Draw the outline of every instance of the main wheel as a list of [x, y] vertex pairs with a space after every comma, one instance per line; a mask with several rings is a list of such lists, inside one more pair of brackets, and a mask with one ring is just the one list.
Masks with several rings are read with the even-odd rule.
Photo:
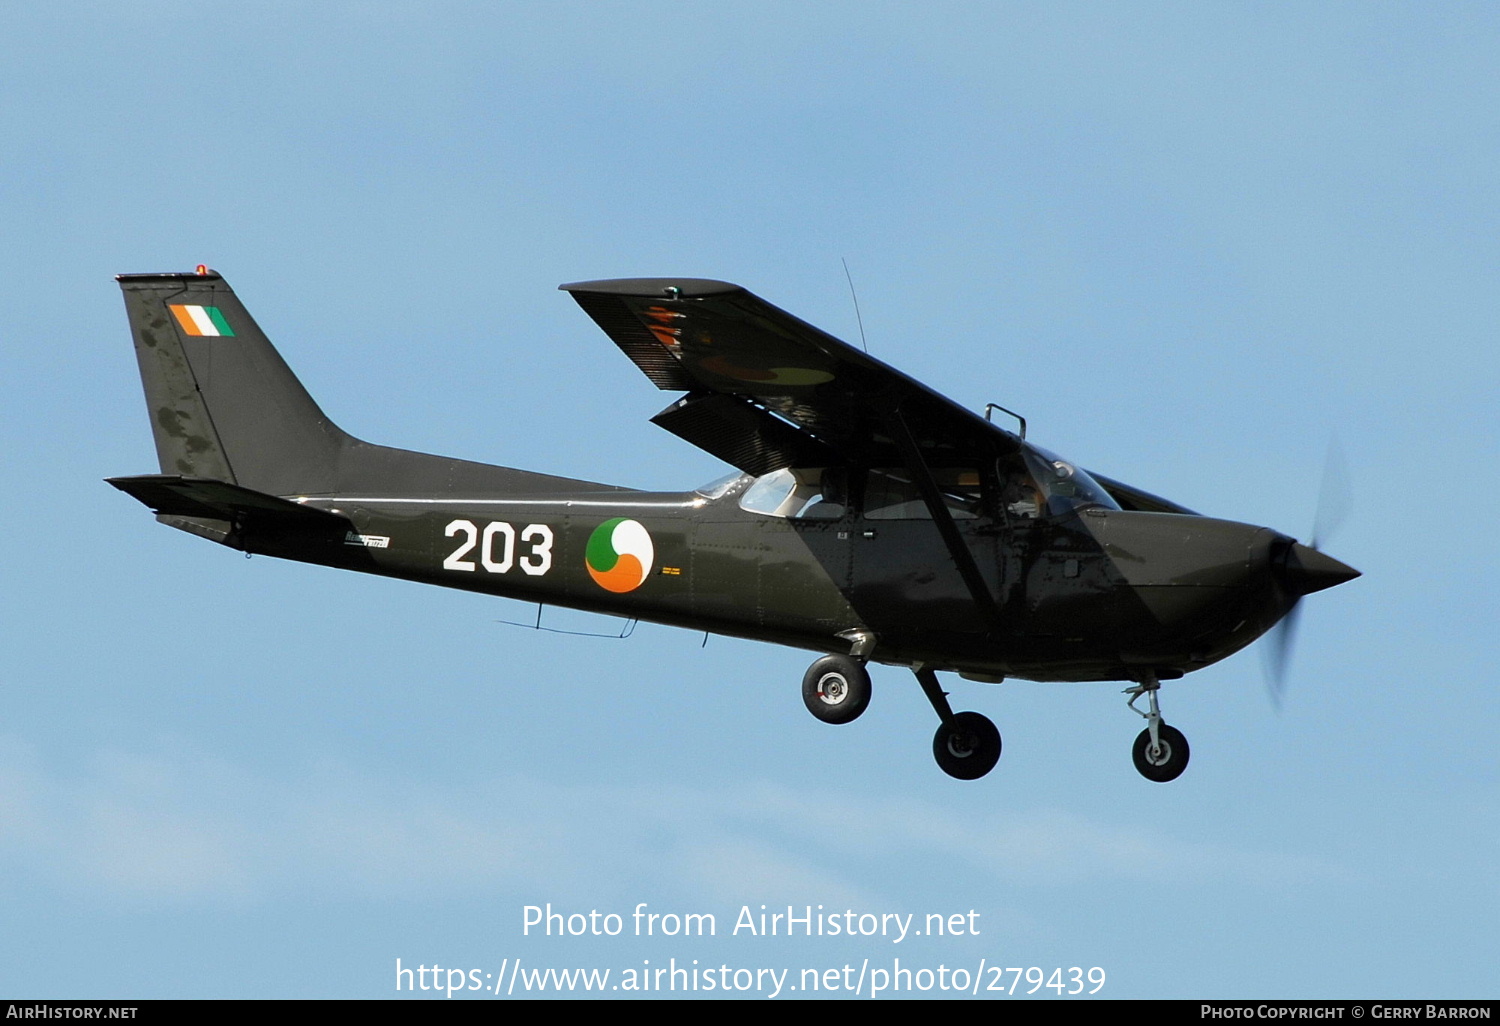
[[853, 657], [841, 655], [828, 655], [814, 662], [804, 676], [802, 691], [804, 701], [809, 711], [818, 719], [828, 723], [841, 724], [854, 720], [867, 708], [871, 697], [871, 683], [868, 671], [862, 663]]
[[1142, 731], [1133, 744], [1133, 758], [1136, 769], [1147, 779], [1157, 782], [1166, 782], [1176, 779], [1186, 767], [1189, 760], [1190, 750], [1184, 735], [1176, 729], [1162, 722], [1158, 728], [1159, 745], [1155, 751], [1151, 750], [1150, 729]]
[[951, 721], [940, 725], [934, 737], [933, 750], [937, 763], [944, 772], [958, 779], [968, 780], [977, 779], [988, 773], [997, 764], [1002, 748], [1001, 737], [995, 725], [986, 717], [976, 712], [969, 711], [956, 714]]

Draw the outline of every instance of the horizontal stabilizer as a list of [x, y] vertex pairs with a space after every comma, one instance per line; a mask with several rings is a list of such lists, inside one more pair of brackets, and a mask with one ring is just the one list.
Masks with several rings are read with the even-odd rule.
[[323, 523], [342, 522], [344, 518], [336, 514], [226, 482], [209, 479], [198, 479], [167, 475], [143, 475], [105, 479], [108, 483], [132, 496], [159, 514], [237, 521], [249, 518], [314, 521]]

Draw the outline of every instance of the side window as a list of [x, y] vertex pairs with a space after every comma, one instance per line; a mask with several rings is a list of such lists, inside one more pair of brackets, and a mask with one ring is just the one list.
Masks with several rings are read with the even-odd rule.
[[[880, 468], [869, 471], [865, 491], [864, 509], [866, 519], [930, 519], [931, 515], [911, 474], [903, 468]], [[933, 475], [951, 516], [956, 520], [973, 519], [978, 515], [981, 502], [980, 475], [974, 468], [935, 468]]]
[[848, 512], [849, 472], [844, 468], [834, 467], [812, 472], [817, 475], [818, 488], [795, 515], [798, 519], [817, 520], [839, 520]]
[[741, 497], [739, 506], [746, 511], [768, 515], [787, 515], [785, 509], [796, 486], [795, 478], [789, 469], [783, 469], [758, 477]]
[[864, 510], [866, 519], [927, 519], [930, 515], [917, 487], [906, 471], [897, 469], [874, 469], [868, 474], [865, 487]]
[[817, 520], [840, 519], [846, 512], [847, 474], [839, 468], [781, 469], [757, 478], [740, 499], [740, 506], [747, 511], [764, 515]]

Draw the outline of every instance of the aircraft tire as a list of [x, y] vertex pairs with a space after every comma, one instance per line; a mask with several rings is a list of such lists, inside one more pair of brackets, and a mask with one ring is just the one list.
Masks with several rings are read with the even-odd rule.
[[980, 713], [968, 711], [955, 714], [951, 721], [940, 725], [934, 737], [933, 748], [935, 759], [944, 772], [957, 779], [972, 780], [986, 775], [997, 763], [1002, 751], [1001, 735], [993, 722]]
[[858, 659], [844, 655], [828, 655], [817, 660], [809, 668], [804, 676], [802, 692], [805, 705], [815, 718], [827, 723], [838, 724], [848, 723], [859, 717], [868, 706], [871, 698], [871, 680], [867, 669]]
[[1185, 769], [1189, 761], [1190, 749], [1184, 735], [1175, 728], [1163, 723], [1157, 728], [1162, 750], [1153, 758], [1149, 753], [1150, 741], [1150, 729], [1141, 731], [1133, 746], [1133, 758], [1136, 769], [1147, 779], [1156, 782], [1166, 782], [1176, 779]]

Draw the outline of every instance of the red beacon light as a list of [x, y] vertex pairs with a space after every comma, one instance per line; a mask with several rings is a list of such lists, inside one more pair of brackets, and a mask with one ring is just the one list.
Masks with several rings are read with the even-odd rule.
[[209, 268], [204, 264], [200, 264], [196, 266], [196, 274], [200, 276], [207, 275]]

